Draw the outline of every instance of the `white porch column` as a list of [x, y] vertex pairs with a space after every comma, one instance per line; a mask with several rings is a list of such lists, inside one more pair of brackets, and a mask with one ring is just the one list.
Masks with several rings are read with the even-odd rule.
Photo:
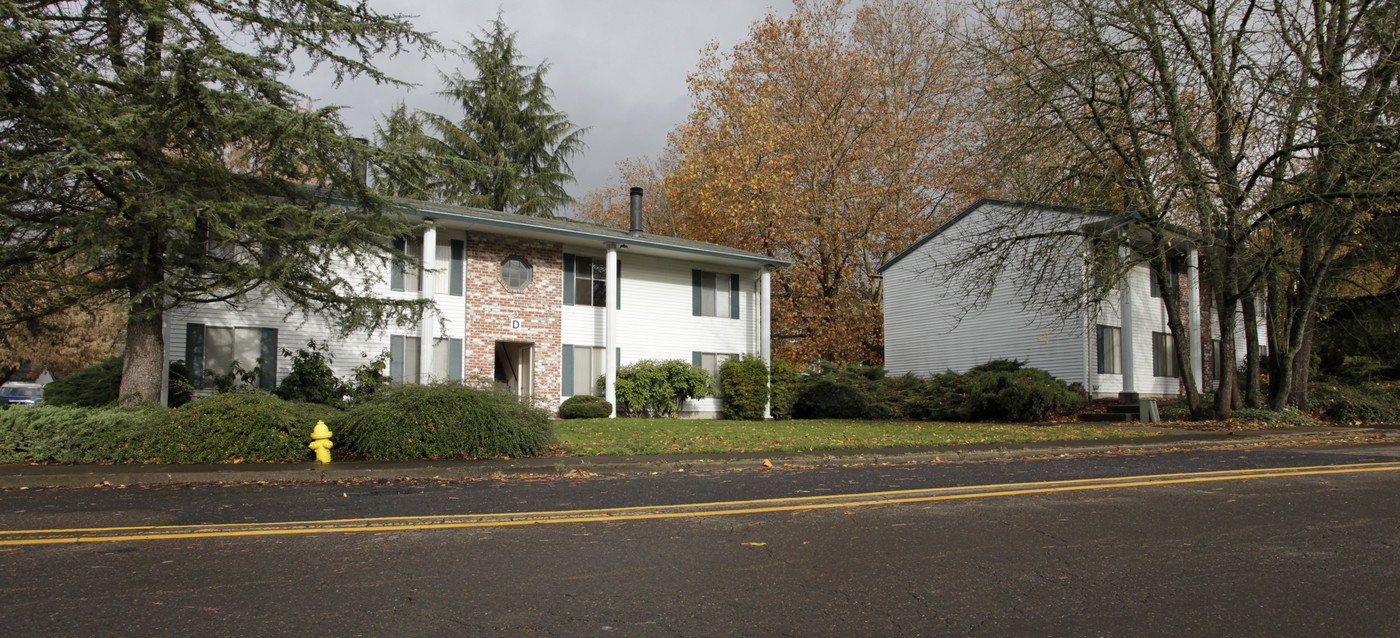
[[1189, 337], [1190, 363], [1193, 374], [1195, 388], [1199, 393], [1203, 386], [1203, 354], [1200, 289], [1199, 256], [1197, 249], [1193, 247], [1187, 252], [1187, 277], [1188, 299], [1187, 307], [1188, 317], [1187, 325]]
[[609, 243], [606, 247], [605, 324], [605, 350], [604, 354], [605, 398], [613, 407], [611, 417], [616, 417], [617, 412], [616, 403], [617, 343], [616, 328], [617, 316], [618, 264], [617, 245]]
[[[435, 290], [436, 248], [436, 230], [434, 225], [429, 224], [425, 228], [422, 239], [422, 283], [418, 294], [420, 299], [433, 300]], [[434, 327], [437, 323], [435, 313], [431, 311], [425, 311], [419, 325], [420, 351], [420, 364], [419, 368], [420, 382], [429, 381], [434, 370], [433, 359], [433, 342], [435, 335]]]
[[[760, 356], [771, 371], [772, 362], [771, 349], [771, 268], [763, 265], [760, 269], [760, 283], [758, 308], [759, 320], [759, 348]], [[765, 404], [764, 420], [772, 419], [771, 399]], [[771, 377], [769, 387], [771, 396]]]
[[[1120, 331], [1122, 358], [1122, 378], [1123, 386], [1120, 392], [1120, 399], [1136, 401], [1138, 393], [1135, 376], [1136, 341], [1135, 343], [1133, 291], [1131, 281], [1135, 268], [1130, 268], [1120, 283]], [[1122, 248], [1120, 254], [1125, 260], [1130, 257], [1128, 248]]]

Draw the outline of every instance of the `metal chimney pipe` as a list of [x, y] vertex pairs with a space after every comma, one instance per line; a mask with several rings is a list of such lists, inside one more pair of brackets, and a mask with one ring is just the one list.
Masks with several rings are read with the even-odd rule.
[[[368, 164], [364, 156], [356, 152], [352, 157], [350, 165], [351, 178], [355, 180], [362, 185], [368, 185]], [[369, 139], [356, 136], [353, 140], [367, 146], [369, 145]]]
[[630, 190], [630, 225], [629, 234], [632, 236], [639, 236], [643, 234], [642, 219], [642, 203], [643, 189], [640, 187], [632, 187]]

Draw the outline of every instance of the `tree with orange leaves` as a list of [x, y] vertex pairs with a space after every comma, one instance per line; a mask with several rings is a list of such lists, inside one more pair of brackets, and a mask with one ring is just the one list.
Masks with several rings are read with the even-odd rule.
[[[945, 28], [950, 20], [912, 2], [872, 2], [853, 10], [839, 2], [801, 1], [787, 18], [770, 15], [752, 26], [748, 39], [726, 55], [711, 47], [689, 80], [693, 112], [670, 138], [671, 159], [654, 165], [623, 165], [623, 174], [659, 180], [666, 209], [674, 213], [649, 222], [650, 229], [661, 230], [658, 221], [679, 236], [734, 246], [793, 261], [775, 276], [773, 310], [776, 356], [792, 361], [883, 362], [880, 264], [946, 218], [949, 210], [971, 197], [949, 157], [966, 142], [950, 122], [965, 122], [960, 78]], [[584, 216], [595, 221], [622, 223], [622, 201], [596, 198], [584, 206]]]

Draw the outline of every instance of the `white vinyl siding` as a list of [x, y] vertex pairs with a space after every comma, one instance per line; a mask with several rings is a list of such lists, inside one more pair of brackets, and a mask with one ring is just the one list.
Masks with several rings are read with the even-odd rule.
[[[1089, 369], [1090, 325], [1082, 318], [1065, 319], [1052, 312], [1028, 311], [1033, 305], [1013, 272], [998, 280], [984, 306], [972, 309], [961, 293], [961, 275], [944, 269], [941, 262], [960, 252], [989, 226], [989, 213], [1022, 214], [1022, 210], [986, 204], [978, 208], [884, 271], [885, 364], [891, 376], [912, 373], [924, 378], [950, 369], [959, 372], [994, 359], [1017, 359], [1068, 382], [1086, 382]], [[1024, 233], [1068, 227], [1076, 219], [1067, 214], [1050, 212], [1029, 218]], [[1056, 265], [1073, 277], [1083, 274], [1082, 262]]]
[[[626, 300], [617, 312], [617, 332], [622, 366], [644, 359], [692, 361], [693, 352], [734, 353], [756, 353], [758, 349], [758, 267], [747, 273], [729, 267], [701, 266], [680, 260], [629, 254], [619, 287]], [[698, 270], [740, 272], [737, 299], [741, 320], [693, 315], [693, 271]], [[605, 344], [605, 308], [571, 305], [562, 309], [562, 341], [566, 344]], [[720, 403], [717, 396], [684, 401], [681, 411], [683, 417], [710, 416], [719, 414]]]

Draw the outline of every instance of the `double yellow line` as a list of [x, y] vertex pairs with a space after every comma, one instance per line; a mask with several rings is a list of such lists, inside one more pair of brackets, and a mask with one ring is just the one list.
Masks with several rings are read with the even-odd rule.
[[80, 543], [359, 532], [379, 532], [568, 523], [609, 522], [809, 510], [1108, 489], [1242, 480], [1375, 472], [1400, 471], [1400, 462], [1147, 475], [1128, 477], [1000, 484], [801, 497], [657, 506], [515, 513], [413, 516], [306, 521], [170, 526], [144, 526], [56, 529], [0, 530], [0, 546]]

